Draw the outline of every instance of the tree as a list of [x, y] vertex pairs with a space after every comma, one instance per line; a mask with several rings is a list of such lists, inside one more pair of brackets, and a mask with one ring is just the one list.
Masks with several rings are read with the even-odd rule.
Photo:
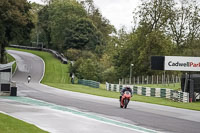
[[51, 42], [54, 46], [54, 48], [59, 49], [57, 50], [62, 51], [64, 47], [63, 46], [63, 45], [65, 41], [65, 29], [72, 29], [77, 21], [78, 20], [81, 18], [87, 17], [86, 16], [86, 12], [82, 5], [80, 4], [75, 0], [53, 0], [51, 4], [49, 5], [48, 6], [48, 28], [50, 32]]
[[134, 64], [133, 71], [133, 75], [152, 74], [152, 72], [150, 69], [150, 57], [154, 55], [170, 55], [173, 47], [173, 44], [169, 35], [165, 34], [168, 28], [167, 24], [169, 20], [169, 17], [171, 13], [171, 8], [173, 8], [174, 4], [173, 0], [149, 0], [151, 1], [146, 1], [139, 7], [139, 11], [135, 12], [134, 15], [136, 15], [140, 17], [138, 25], [139, 26], [129, 34], [122, 34], [118, 36], [119, 43], [118, 45], [120, 46], [114, 56], [113, 60], [116, 72], [118, 78], [123, 78], [128, 77], [128, 76], [130, 72], [130, 64]]
[[44, 34], [44, 37], [43, 38], [47, 45], [47, 47], [58, 50], [58, 51], [63, 52], [64, 48], [64, 45], [66, 34], [67, 29], [72, 29], [75, 25], [75, 24], [80, 18], [84, 18], [87, 16], [86, 13], [85, 9], [82, 6], [82, 5], [75, 0], [51, 0], [46, 2], [48, 2], [48, 3], [39, 13], [39, 19], [38, 26], [40, 27], [40, 31], [43, 36]]
[[78, 49], [95, 50], [96, 46], [102, 44], [102, 37], [100, 33], [93, 24], [91, 20], [83, 18], [84, 19], [79, 19], [76, 23], [74, 28], [71, 29], [67, 28], [66, 29], [65, 43], [64, 48], [66, 49], [73, 48]]
[[96, 27], [101, 33], [103, 37], [104, 43], [103, 45], [106, 45], [110, 39], [110, 34], [114, 32], [116, 32], [116, 31], [113, 25], [111, 25], [109, 20], [102, 16], [102, 15], [99, 10], [99, 9], [94, 6], [94, 1], [92, 0], [86, 0], [81, 2], [82, 4], [85, 8], [87, 12], [88, 17], [92, 20], [93, 23]]
[[[152, 72], [150, 68], [151, 56], [167, 56], [171, 55], [172, 52], [174, 47], [170, 37], [164, 34], [164, 32], [160, 31], [153, 31], [147, 35], [143, 41], [143, 42], [140, 47], [137, 48], [138, 54], [139, 52], [136, 65], [133, 67], [136, 67], [138, 71], [136, 72], [139, 74], [152, 74]], [[141, 39], [140, 42], [142, 42]]]
[[119, 79], [120, 78], [128, 77], [127, 76], [129, 73], [130, 64], [132, 63], [134, 58], [133, 57], [133, 45], [129, 45], [132, 44], [133, 44], [134, 40], [132, 39], [132, 35], [125, 32], [123, 28], [118, 32], [118, 37], [116, 38], [115, 39], [113, 46], [115, 47], [111, 48], [113, 52], [112, 59], [116, 73], [116, 77]]
[[0, 55], [0, 63], [3, 63], [4, 61], [5, 46], [7, 46], [9, 42], [15, 40], [17, 41], [26, 40], [30, 38], [30, 34], [32, 27], [33, 29], [33, 24], [31, 20], [31, 16], [29, 11], [31, 8], [30, 4], [25, 0], [1, 0], [0, 3], [0, 46], [1, 44], [0, 50], [1, 54]]
[[172, 14], [170, 17], [169, 26], [170, 30], [169, 33], [173, 39], [173, 40], [176, 44], [177, 48], [176, 52], [180, 53], [181, 54], [184, 48], [188, 46], [189, 45], [193, 45], [194, 42], [198, 37], [200, 33], [200, 9], [196, 2], [195, 1], [183, 0], [182, 0], [180, 4], [181, 6], [178, 7], [174, 9], [171, 10]]
[[100, 70], [98, 62], [91, 59], [84, 59], [80, 65], [78, 69], [78, 73], [80, 77], [81, 78], [90, 80], [101, 81], [100, 77], [100, 73], [99, 70]]
[[149, 32], [158, 30], [162, 31], [166, 31], [167, 25], [168, 20], [169, 22], [169, 18], [171, 14], [171, 11], [175, 4], [174, 0], [151, 0], [149, 1], [144, 1], [140, 7], [139, 5], [139, 11], [134, 12], [134, 17], [138, 17], [140, 26], [145, 24], [149, 26], [145, 27], [148, 28]]
[[[188, 46], [184, 49], [183, 54], [187, 56], [195, 56], [200, 57], [200, 51], [199, 53], [200, 49], [200, 39], [197, 39], [198, 40], [193, 40], [193, 44]], [[200, 38], [200, 36], [198, 37], [199, 38]]]
[[44, 5], [41, 5], [34, 2], [34, 3], [31, 4], [31, 9], [30, 11], [33, 17], [32, 18], [32, 22], [34, 23], [34, 27], [36, 28], [32, 29], [31, 34], [31, 44], [33, 47], [33, 44], [38, 44], [40, 42], [44, 42], [44, 38], [43, 33], [40, 29], [41, 29], [40, 25], [38, 23], [38, 18], [39, 20], [38, 16], [39, 12], [44, 8]]
[[49, 15], [48, 10], [49, 6], [48, 5], [44, 7], [38, 12], [38, 20], [37, 24], [38, 28], [34, 30], [37, 30], [35, 31], [39, 32], [44, 36], [42, 41], [44, 42], [47, 48], [53, 48], [51, 41], [51, 31], [49, 19]]
[[81, 50], [75, 49], [69, 48], [71, 49], [66, 50], [64, 54], [66, 58], [67, 57], [69, 60], [74, 61], [78, 60], [81, 56]]
[[70, 71], [71, 72], [75, 73], [76, 76], [81, 79], [88, 79], [92, 80], [101, 81], [102, 77], [101, 78], [102, 69], [97, 56], [93, 53], [89, 51], [84, 51], [86, 50], [82, 51], [81, 56], [78, 60], [77, 59], [73, 66], [71, 66]]

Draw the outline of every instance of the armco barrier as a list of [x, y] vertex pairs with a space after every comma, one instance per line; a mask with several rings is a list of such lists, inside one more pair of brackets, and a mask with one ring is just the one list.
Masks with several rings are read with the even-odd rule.
[[58, 53], [57, 51], [49, 49], [37, 47], [24, 46], [16, 45], [9, 45], [9, 47], [18, 48], [24, 49], [35, 50], [44, 51], [52, 53], [55, 57], [59, 59], [63, 64], [67, 64], [68, 62], [68, 61], [63, 55]]
[[95, 88], [99, 88], [100, 84], [100, 83], [92, 80], [78, 79], [78, 84], [80, 84], [88, 86]]
[[109, 91], [114, 91], [119, 92], [123, 87], [128, 86], [132, 89], [134, 94], [136, 94], [146, 96], [158, 97], [170, 99], [174, 101], [181, 102], [189, 102], [189, 93], [178, 91], [170, 89], [160, 88], [154, 88], [144, 87], [132, 85], [121, 85], [106, 83], [106, 89]]

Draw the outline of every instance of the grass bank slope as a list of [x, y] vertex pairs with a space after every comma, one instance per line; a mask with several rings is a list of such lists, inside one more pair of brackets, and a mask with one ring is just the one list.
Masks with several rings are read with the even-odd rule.
[[24, 49], [10, 48], [6, 48], [10, 50], [15, 50], [19, 51], [28, 52], [36, 55], [40, 57], [44, 60], [45, 64], [45, 74], [42, 81], [41, 82], [45, 84], [46, 83], [61, 83], [63, 84], [68, 83], [70, 82], [68, 69], [69, 65], [65, 64], [63, 64], [50, 53], [41, 51], [28, 50]]
[[0, 132], [3, 133], [47, 133], [47, 132], [42, 130], [35, 126], [22, 121], [7, 115], [0, 113]]

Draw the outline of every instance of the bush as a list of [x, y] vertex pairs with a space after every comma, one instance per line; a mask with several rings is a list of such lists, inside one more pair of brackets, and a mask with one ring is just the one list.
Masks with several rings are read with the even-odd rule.
[[99, 73], [100, 68], [98, 62], [91, 59], [83, 59], [79, 66], [77, 70], [77, 72], [80, 77], [81, 78], [89, 80], [101, 81], [100, 75], [100, 71]]
[[73, 49], [71, 48], [67, 50], [66, 50], [64, 54], [67, 58], [73, 61], [74, 61], [78, 60], [81, 56], [81, 51], [77, 49]]
[[102, 73], [102, 80], [110, 83], [117, 83], [115, 82], [119, 80], [117, 78], [116, 75], [114, 68], [115, 67], [111, 67], [107, 69]]

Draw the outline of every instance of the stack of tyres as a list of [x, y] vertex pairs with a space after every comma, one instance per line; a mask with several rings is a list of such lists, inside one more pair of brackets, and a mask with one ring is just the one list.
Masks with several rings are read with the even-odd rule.
[[151, 88], [151, 96], [155, 97], [155, 88]]
[[146, 96], [146, 88], [142, 87], [142, 95], [145, 96]]
[[137, 94], [137, 86], [134, 86], [133, 89], [134, 94]]
[[162, 98], [165, 98], [166, 96], [166, 89], [161, 89], [160, 93], [162, 94], [160, 94]]
[[10, 96], [17, 96], [17, 87], [11, 87], [11, 91]]

